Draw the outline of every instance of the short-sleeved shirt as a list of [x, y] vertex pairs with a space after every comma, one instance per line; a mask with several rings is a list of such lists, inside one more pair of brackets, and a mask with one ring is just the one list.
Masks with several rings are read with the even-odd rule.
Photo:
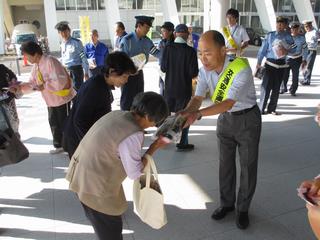
[[[229, 28], [230, 34], [234, 40], [238, 47], [240, 47], [242, 42], [246, 42], [250, 40], [250, 39], [244, 27], [238, 24], [235, 25], [231, 27], [229, 26], [226, 27]], [[225, 37], [226, 46], [228, 49], [233, 48], [226, 37], [227, 36], [223, 36]]]
[[[253, 107], [256, 103], [256, 95], [252, 73], [251, 68], [247, 67], [238, 73], [234, 78], [231, 86], [227, 94], [227, 99], [231, 99], [237, 102], [233, 106], [228, 112], [233, 112], [242, 110]], [[219, 75], [216, 71], [207, 71], [202, 67], [199, 72], [198, 81], [196, 90], [195, 95], [205, 97], [208, 88], [210, 92], [210, 96], [212, 96], [218, 83], [219, 79], [230, 62], [229, 62], [228, 58], [225, 58], [224, 66], [222, 71]]]
[[319, 35], [318, 31], [314, 28], [310, 31], [308, 33], [307, 31], [305, 35], [306, 41], [308, 45], [308, 49], [311, 50], [317, 50], [318, 41]]

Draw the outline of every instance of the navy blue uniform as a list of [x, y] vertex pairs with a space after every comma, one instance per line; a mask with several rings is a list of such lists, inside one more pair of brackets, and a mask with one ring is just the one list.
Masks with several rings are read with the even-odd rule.
[[[135, 32], [131, 32], [131, 33], [123, 37], [120, 43], [120, 50], [126, 53], [129, 57], [133, 57], [142, 53], [146, 55], [147, 62], [150, 54], [154, 55], [155, 57], [159, 57], [160, 52], [154, 45], [152, 41], [147, 37], [139, 38]], [[122, 87], [122, 92], [121, 96], [120, 103], [121, 110], [130, 110], [131, 105], [133, 100], [137, 93], [144, 91], [144, 81], [143, 72], [141, 69], [137, 74], [128, 78], [128, 82]]]

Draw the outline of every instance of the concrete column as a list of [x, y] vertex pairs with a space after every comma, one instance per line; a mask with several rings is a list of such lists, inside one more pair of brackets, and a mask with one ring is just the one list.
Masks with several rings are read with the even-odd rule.
[[4, 11], [3, 13], [4, 5], [4, 0], [0, 0], [0, 55], [3, 55], [5, 52], [5, 46], [4, 29]]
[[311, 2], [309, 1], [293, 0], [293, 2], [299, 21], [301, 22], [305, 20], [308, 20], [313, 21], [313, 26], [317, 28], [317, 24], [315, 20], [314, 14], [312, 9]]
[[230, 4], [230, 0], [211, 0], [210, 23], [210, 29], [216, 30], [220, 31], [222, 27], [226, 25], [227, 24], [226, 19], [226, 13], [229, 8]]
[[204, 32], [210, 30], [210, 0], [204, 0], [204, 15], [203, 30]]
[[55, 1], [49, 0], [44, 0], [44, 7], [46, 24], [46, 28], [48, 40], [49, 47], [50, 51], [60, 51], [60, 46], [58, 33], [56, 29], [54, 28], [57, 23], [57, 16], [56, 12]]
[[120, 16], [119, 8], [117, 0], [108, 0], [106, 1], [105, 2], [105, 11], [107, 22], [108, 36], [111, 41], [112, 46], [114, 47], [114, 41], [115, 31], [114, 33], [115, 24], [117, 21], [121, 21]]
[[175, 26], [179, 24], [180, 22], [179, 20], [177, 8], [176, 1], [170, 0], [161, 0], [162, 9], [163, 15], [163, 20], [166, 21], [171, 21]]
[[[276, 28], [276, 17], [274, 9], [272, 2], [272, 0], [255, 0], [255, 2], [258, 13], [263, 29], [265, 29], [269, 31], [274, 31]], [[306, 1], [301, 1], [304, 2]]]

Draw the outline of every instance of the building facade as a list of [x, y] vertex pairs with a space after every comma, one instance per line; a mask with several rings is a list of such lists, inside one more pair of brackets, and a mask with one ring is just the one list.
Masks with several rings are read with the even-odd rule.
[[53, 51], [59, 51], [59, 40], [58, 35], [54, 28], [55, 24], [60, 21], [68, 21], [73, 29], [79, 29], [79, 16], [89, 16], [91, 29], [97, 29], [100, 34], [100, 38], [110, 44], [112, 44], [114, 36], [114, 23], [119, 20], [123, 21], [128, 32], [133, 31], [135, 23], [134, 15], [150, 15], [155, 17], [154, 26], [153, 30], [158, 30], [164, 21], [171, 21], [175, 24], [182, 23], [188, 23], [193, 25], [195, 31], [199, 33], [209, 29], [219, 29], [226, 24], [225, 19], [225, 13], [227, 9], [231, 7], [239, 10], [240, 14], [239, 23], [247, 27], [251, 27], [257, 31], [261, 32], [275, 30], [275, 17], [280, 15], [286, 16], [291, 20], [301, 21], [306, 19], [314, 21], [316, 27], [320, 22], [320, 0], [54, 0], [31, 0], [27, 1], [19, 0], [0, 0], [0, 31], [6, 33], [0, 35], [0, 54], [4, 54], [4, 42], [6, 37], [10, 37], [13, 27], [21, 21], [28, 21], [31, 23], [37, 20], [40, 25], [40, 33], [48, 37], [50, 48]]

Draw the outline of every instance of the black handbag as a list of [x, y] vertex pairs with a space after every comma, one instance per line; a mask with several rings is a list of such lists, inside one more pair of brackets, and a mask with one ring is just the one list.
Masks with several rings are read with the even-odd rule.
[[0, 167], [21, 162], [23, 160], [27, 159], [29, 156], [29, 152], [28, 150], [25, 146], [20, 140], [14, 132], [12, 128], [5, 110], [1, 104], [0, 106], [1, 110], [0, 112], [1, 116], [5, 121], [8, 127], [7, 129], [1, 129], [0, 132]]

